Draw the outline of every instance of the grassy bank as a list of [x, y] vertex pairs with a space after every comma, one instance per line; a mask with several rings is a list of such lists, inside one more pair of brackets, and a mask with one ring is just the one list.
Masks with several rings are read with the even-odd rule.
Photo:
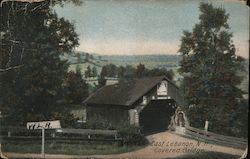
[[[108, 145], [80, 144], [51, 143], [49, 144], [45, 144], [45, 153], [50, 154], [60, 154], [79, 155], [84, 155], [103, 154], [115, 154], [128, 152], [136, 150], [137, 150], [144, 147], [142, 146], [126, 146]], [[41, 151], [41, 144], [25, 144], [21, 143], [17, 144], [10, 143], [7, 143], [2, 145], [2, 151], [5, 152], [27, 153], [40, 153]]]

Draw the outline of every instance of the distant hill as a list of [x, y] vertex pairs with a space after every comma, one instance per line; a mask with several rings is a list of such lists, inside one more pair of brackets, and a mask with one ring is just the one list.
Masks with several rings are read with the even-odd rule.
[[177, 55], [100, 55], [92, 53], [81, 52], [77, 52], [72, 54], [63, 56], [62, 59], [67, 59], [70, 64], [75, 64], [92, 63], [90, 64], [101, 66], [102, 64], [106, 65], [104, 64], [112, 63], [118, 66], [121, 65], [125, 66], [126, 65], [136, 65], [140, 63], [147, 65], [148, 64], [153, 64], [153, 66], [169, 68], [167, 67], [177, 67], [179, 62], [181, 58]]
[[178, 58], [177, 60], [178, 55], [159, 55], [155, 54], [157, 55], [102, 55], [102, 59], [110, 61], [123, 61], [125, 60], [130, 62], [141, 61], [149, 62], [150, 61], [160, 62], [173, 61], [171, 62], [178, 60]]

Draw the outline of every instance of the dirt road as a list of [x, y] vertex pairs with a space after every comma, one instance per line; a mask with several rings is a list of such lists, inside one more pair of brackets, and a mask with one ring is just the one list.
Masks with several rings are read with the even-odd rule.
[[[224, 153], [241, 156], [244, 152], [244, 150], [227, 147], [209, 144], [195, 140], [182, 137], [178, 135], [168, 132], [164, 132], [156, 134], [147, 137], [151, 143], [146, 147], [136, 151], [121, 154], [109, 155], [93, 155], [89, 156], [69, 155], [62, 155], [50, 154], [46, 154], [46, 158], [56, 158], [60, 159], [65, 158], [78, 158], [99, 159], [154, 159], [158, 159], [179, 156], [185, 154], [196, 154], [201, 153], [205, 151], [211, 151]], [[8, 153], [4, 153], [4, 155], [10, 158], [40, 158], [43, 156], [36, 154], [26, 154]]]

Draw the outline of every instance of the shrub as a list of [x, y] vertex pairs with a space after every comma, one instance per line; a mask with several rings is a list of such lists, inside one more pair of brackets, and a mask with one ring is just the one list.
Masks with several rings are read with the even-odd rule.
[[94, 129], [109, 130], [115, 130], [115, 126], [114, 126], [115, 124], [111, 122], [101, 119], [97, 118], [91, 120], [89, 120], [85, 123], [81, 124], [79, 124], [77, 128], [86, 129]]
[[118, 125], [117, 126], [118, 134], [123, 140], [123, 145], [144, 145], [148, 143], [148, 142], [144, 135], [142, 134], [141, 133], [141, 128], [139, 127], [133, 126], [135, 125], [131, 125], [128, 123], [122, 123]]
[[131, 125], [127, 122], [123, 122], [117, 123], [112, 122], [96, 118], [97, 119], [93, 119], [84, 124], [80, 125], [79, 128], [86, 129], [93, 129], [112, 130], [117, 130], [118, 132], [118, 137], [122, 138], [123, 140], [123, 145], [144, 145], [148, 143], [148, 142], [144, 135], [142, 134], [141, 133], [141, 128], [133, 125]]
[[78, 118], [75, 118], [74, 115], [68, 112], [58, 112], [54, 113], [54, 114], [51, 120], [60, 120], [61, 126], [64, 128], [74, 128], [76, 125]]

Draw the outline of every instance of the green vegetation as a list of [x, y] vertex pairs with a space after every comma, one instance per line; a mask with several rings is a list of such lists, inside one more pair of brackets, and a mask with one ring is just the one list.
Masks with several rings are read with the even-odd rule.
[[[7, 3], [1, 7], [2, 14], [1, 25], [1, 42], [5, 43], [1, 46], [0, 59], [0, 68], [4, 70], [0, 72], [0, 103], [1, 113], [3, 117], [2, 122], [9, 125], [26, 125], [27, 121], [33, 121], [50, 120], [55, 118], [55, 116], [59, 117], [70, 116], [66, 110], [64, 109], [67, 104], [63, 99], [63, 83], [68, 71], [68, 65], [67, 61], [60, 59], [63, 54], [72, 52], [72, 49], [78, 45], [78, 36], [74, 29], [74, 25], [63, 18], [59, 18], [53, 10], [53, 6], [57, 4], [61, 5], [72, 0], [60, 0], [52, 3], [48, 3], [44, 1], [40, 3], [33, 3], [29, 5], [19, 2]], [[77, 5], [80, 4], [78, 0], [72, 2]]]
[[[181, 63], [180, 73], [184, 76], [183, 86], [188, 104], [194, 107], [186, 108], [192, 126], [203, 127], [205, 119], [210, 121], [209, 128], [213, 131], [225, 134], [247, 136], [247, 97], [242, 98], [242, 94], [247, 94], [248, 77], [241, 83], [247, 65], [243, 58], [235, 55], [235, 48], [231, 40], [232, 36], [228, 31], [227, 20], [228, 16], [223, 9], [206, 4], [202, 4], [200, 8], [202, 13], [200, 17], [200, 23], [195, 26], [193, 32], [184, 32], [180, 50], [183, 58], [181, 62], [179, 56], [172, 55], [112, 56], [103, 56], [87, 53], [74, 53], [73, 49], [80, 43], [73, 24], [63, 18], [58, 18], [52, 7], [57, 4], [62, 5], [66, 2], [72, 2], [76, 5], [80, 5], [78, 0], [60, 0], [52, 3], [43, 2], [39, 3], [26, 4], [17, 2], [7, 3], [1, 7], [3, 15], [1, 21], [1, 40], [2, 44], [0, 55], [0, 99], [1, 125], [22, 126], [26, 125], [27, 121], [60, 120], [63, 127], [76, 127], [77, 118], [69, 111], [78, 111], [73, 105], [79, 105], [89, 94], [105, 84], [105, 77], [117, 77], [121, 81], [130, 79], [165, 75], [170, 79], [179, 78], [177, 71]], [[124, 138], [128, 137], [128, 145], [138, 134], [130, 133], [128, 126], [120, 125], [129, 130], [124, 132]], [[101, 125], [97, 123], [85, 126], [106, 129], [107, 125]], [[98, 80], [90, 82], [84, 80], [91, 77], [98, 78]], [[116, 126], [108, 125], [112, 128], [121, 129]], [[244, 88], [243, 92], [238, 88]]]
[[[137, 150], [141, 148], [143, 148], [143, 146], [125, 146], [111, 145], [82, 144], [71, 144], [51, 143], [45, 143], [45, 153], [50, 154], [58, 154], [79, 155], [84, 155], [111, 154], [115, 154], [128, 152]], [[28, 153], [41, 153], [41, 144], [28, 144], [22, 143], [18, 144], [8, 143], [2, 145], [2, 151], [5, 152], [9, 152]]]
[[118, 132], [118, 137], [122, 138], [123, 142], [122, 144], [125, 145], [146, 145], [148, 142], [144, 135], [142, 133], [141, 135], [140, 129], [142, 128], [132, 125], [131, 125], [127, 122], [117, 123], [113, 123], [100, 119], [95, 119], [97, 120], [88, 121], [84, 124], [79, 126], [81, 127], [79, 128], [88, 129], [93, 129], [112, 130], [117, 130]]
[[140, 128], [129, 124], [130, 123], [124, 123], [119, 125], [118, 125], [116, 129], [118, 130], [118, 134], [123, 140], [123, 145], [144, 145], [148, 144], [148, 141], [143, 134], [140, 133]]
[[[1, 8], [4, 14], [1, 25], [1, 40], [4, 44], [0, 54], [0, 66], [1, 70], [0, 75], [1, 80], [0, 87], [1, 91], [0, 98], [1, 114], [2, 116], [1, 121], [3, 125], [24, 126], [29, 121], [56, 120], [61, 120], [63, 127], [72, 127], [77, 119], [69, 112], [72, 105], [79, 104], [88, 96], [90, 91], [94, 91], [105, 84], [105, 77], [136, 78], [159, 75], [166, 75], [172, 78], [173, 73], [165, 68], [167, 57], [159, 55], [158, 60], [153, 56], [139, 56], [134, 61], [131, 55], [126, 57], [127, 61], [121, 60], [124, 56], [115, 59], [114, 56], [98, 56], [88, 53], [74, 53], [73, 49], [80, 43], [73, 24], [63, 18], [58, 18], [56, 14], [53, 10], [54, 5], [58, 4], [62, 5], [72, 0], [62, 0], [52, 3], [43, 2], [39, 3], [32, 3], [27, 7], [25, 3], [13, 2], [12, 4], [7, 3]], [[98, 77], [99, 81], [90, 86], [83, 77], [83, 74], [85, 78], [94, 77]], [[169, 66], [176, 67], [177, 64], [175, 60], [168, 60]], [[138, 64], [139, 61], [145, 61], [149, 63], [155, 63], [155, 65], [150, 65]], [[110, 64], [108, 59], [113, 59], [114, 64]], [[153, 68], [159, 65], [165, 65], [161, 68]], [[79, 6], [78, 0], [72, 2]], [[150, 62], [153, 57], [156, 62]], [[168, 56], [174, 59], [177, 56]]]
[[182, 85], [182, 89], [184, 93], [187, 104], [185, 108], [192, 127], [203, 127], [206, 120], [209, 120], [209, 130], [214, 132], [221, 133], [228, 135], [239, 136], [247, 136], [247, 118], [248, 106], [247, 101], [242, 97], [243, 93], [239, 86], [241, 84], [243, 77], [239, 75], [239, 72], [244, 72], [245, 66], [244, 62], [245, 58], [235, 55], [235, 47], [232, 41], [232, 34], [228, 32], [229, 27], [227, 23], [229, 16], [224, 9], [212, 7], [212, 4], [201, 3], [200, 8], [201, 13], [199, 18], [200, 22], [194, 27], [192, 32], [184, 31], [181, 41], [181, 46], [179, 51], [182, 55], [182, 60], [180, 63], [181, 66], [179, 70], [184, 79]]
[[116, 65], [112, 64], [107, 65], [103, 66], [100, 74], [99, 83], [99, 87], [105, 84], [105, 77], [114, 77], [119, 78], [120, 81], [129, 80], [135, 78], [152, 77], [157, 76], [161, 76], [163, 75], [167, 77], [171, 80], [172, 80], [174, 75], [172, 70], [168, 70], [163, 68], [157, 68], [149, 69], [145, 67], [145, 65], [140, 63], [140, 64], [137, 65], [135, 69], [132, 65], [122, 66], [117, 67]]
[[63, 89], [63, 98], [67, 104], [80, 104], [84, 99], [88, 97], [89, 93], [88, 90], [88, 86], [86, 82], [85, 81], [82, 76], [80, 67], [76, 67], [76, 71], [75, 72], [71, 71], [67, 73], [62, 85]]
[[[142, 55], [138, 56], [130, 55], [111, 55], [107, 56], [107, 55], [98, 56], [94, 54], [93, 55], [93, 59], [90, 61], [86, 62], [83, 60], [77, 64], [76, 60], [77, 61], [74, 57], [75, 55], [68, 56], [62, 59], [68, 59], [69, 63], [70, 61], [69, 71], [74, 71], [76, 66], [79, 65], [81, 68], [83, 76], [89, 65], [91, 68], [96, 67], [98, 74], [100, 74], [102, 67], [106, 65], [113, 64], [117, 66], [117, 67], [121, 66], [125, 67], [129, 65], [135, 68], [139, 65], [139, 63], [143, 64], [146, 68], [150, 69], [159, 68], [163, 69], [172, 70], [176, 73], [178, 68], [180, 57], [177, 55]], [[82, 54], [82, 59], [86, 58], [85, 57], [85, 53], [79, 53]]]

